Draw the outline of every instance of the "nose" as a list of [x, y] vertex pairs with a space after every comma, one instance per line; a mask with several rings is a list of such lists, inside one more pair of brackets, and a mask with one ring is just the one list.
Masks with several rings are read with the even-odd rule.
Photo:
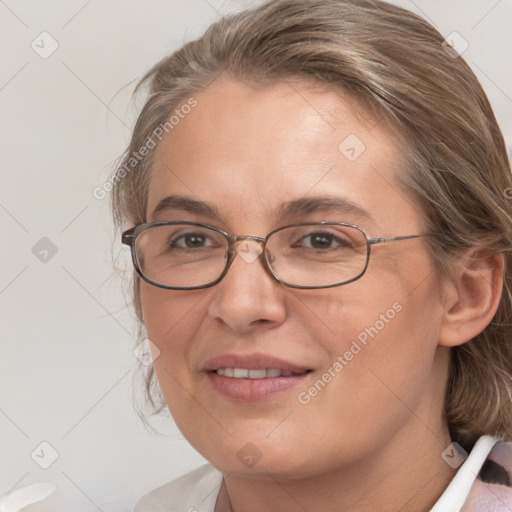
[[236, 243], [236, 255], [226, 275], [214, 288], [211, 301], [209, 305], [209, 313], [212, 318], [238, 333], [248, 332], [260, 326], [265, 325], [274, 327], [279, 325], [286, 319], [286, 305], [285, 296], [287, 292], [286, 287], [277, 281], [268, 270], [262, 260], [262, 244], [255, 239], [245, 238]]

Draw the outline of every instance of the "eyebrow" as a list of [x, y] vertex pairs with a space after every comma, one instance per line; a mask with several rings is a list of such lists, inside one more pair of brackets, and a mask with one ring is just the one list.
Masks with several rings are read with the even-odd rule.
[[[275, 211], [274, 215], [278, 222], [288, 219], [298, 218], [315, 213], [337, 211], [350, 215], [359, 219], [371, 221], [373, 218], [369, 212], [351, 201], [345, 198], [334, 196], [318, 196], [314, 197], [305, 197], [282, 203]], [[197, 200], [190, 197], [179, 195], [170, 195], [159, 201], [151, 216], [154, 217], [160, 214], [175, 211], [182, 211], [213, 219], [222, 219], [223, 217], [218, 208], [211, 203]]]
[[151, 217], [155, 217], [159, 214], [171, 211], [183, 211], [211, 218], [220, 218], [221, 216], [217, 207], [210, 203], [199, 201], [189, 197], [180, 195], [170, 195], [159, 201], [152, 214]]

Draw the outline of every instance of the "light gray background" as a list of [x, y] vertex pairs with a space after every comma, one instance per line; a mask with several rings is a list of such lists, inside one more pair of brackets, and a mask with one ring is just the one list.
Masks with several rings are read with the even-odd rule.
[[[1, 181], [0, 190], [0, 337], [0, 495], [33, 482], [52, 481], [59, 485], [57, 493], [29, 511], [118, 512], [131, 509], [140, 495], [203, 463], [204, 459], [188, 446], [170, 420], [154, 422], [163, 435], [156, 437], [146, 431], [133, 410], [134, 323], [122, 293], [122, 279], [112, 271], [111, 253], [127, 255], [117, 239], [113, 245], [107, 199], [95, 200], [91, 191], [105, 182], [111, 164], [125, 148], [136, 111], [130, 101], [133, 84], [155, 61], [200, 33], [219, 16], [260, 2], [226, 0], [88, 0], [0, 0], [0, 112]], [[506, 137], [512, 141], [512, 67], [509, 55], [512, 44], [512, 0], [403, 0], [395, 2], [428, 18], [445, 36], [457, 30], [470, 45], [464, 55], [479, 77], [490, 98]], [[45, 30], [58, 42], [58, 50], [44, 60], [30, 45]], [[45, 236], [57, 247], [57, 253], [44, 255], [45, 244], [33, 253], [32, 248]], [[50, 449], [38, 445], [46, 440], [59, 454], [48, 470], [35, 463], [49, 461]]]

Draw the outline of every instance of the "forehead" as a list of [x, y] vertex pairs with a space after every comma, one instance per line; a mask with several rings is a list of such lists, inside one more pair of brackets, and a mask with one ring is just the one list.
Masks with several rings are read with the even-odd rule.
[[282, 205], [303, 197], [328, 196], [339, 197], [379, 214], [383, 210], [382, 195], [388, 193], [386, 211], [408, 206], [397, 192], [398, 183], [394, 172], [401, 167], [400, 148], [397, 139], [382, 121], [373, 115], [351, 96], [340, 91], [309, 83], [288, 81], [257, 88], [237, 81], [223, 79], [210, 85], [206, 90], [194, 96], [198, 104], [176, 124], [157, 146], [149, 189], [148, 206], [148, 219], [161, 200], [170, 195], [179, 195], [214, 204], [221, 217], [251, 220], [255, 223], [272, 221], [277, 211], [282, 211]]

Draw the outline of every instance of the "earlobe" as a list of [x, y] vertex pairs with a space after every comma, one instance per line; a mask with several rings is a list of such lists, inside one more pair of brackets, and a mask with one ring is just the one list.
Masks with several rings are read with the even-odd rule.
[[445, 294], [445, 310], [441, 324], [439, 335], [439, 345], [450, 347], [462, 344], [470, 340], [482, 332], [492, 320], [498, 308], [502, 293], [504, 266], [504, 258], [502, 254], [493, 254], [487, 251], [479, 250], [472, 250], [456, 264], [457, 274], [454, 281], [449, 286], [449, 292]]

